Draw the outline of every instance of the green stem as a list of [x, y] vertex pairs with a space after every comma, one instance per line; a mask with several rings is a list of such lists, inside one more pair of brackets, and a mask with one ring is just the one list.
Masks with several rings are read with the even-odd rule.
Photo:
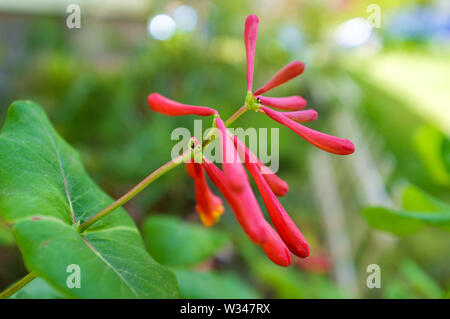
[[[227, 127], [229, 126], [249, 109], [247, 107], [245, 104], [240, 108], [224, 122], [225, 126]], [[213, 130], [211, 130], [207, 135], [202, 142], [202, 148], [204, 148], [214, 140], [214, 135], [215, 131]]]
[[241, 108], [240, 108], [231, 116], [225, 122], [225, 126], [229, 126], [237, 119], [242, 115], [248, 110], [247, 105], [244, 104]]
[[[183, 163], [188, 159], [192, 157], [192, 149], [190, 149], [181, 155], [165, 164], [150, 174], [128, 192], [108, 206], [81, 224], [78, 228], [78, 232], [81, 233], [98, 221], [116, 209], [122, 206], [142, 191], [154, 181], [177, 166]], [[0, 299], [6, 299], [8, 298], [25, 286], [37, 277], [37, 273], [31, 272], [30, 273], [5, 290], [0, 295]], [[240, 108], [229, 118], [225, 122], [225, 126], [229, 126], [249, 109], [245, 104]], [[202, 143], [204, 148], [212, 141], [213, 131], [212, 131]]]
[[[108, 206], [81, 224], [78, 228], [79, 233], [83, 232], [92, 225], [119, 207], [123, 206], [127, 202], [133, 198], [155, 180], [192, 156], [192, 150], [189, 150], [175, 159], [165, 164], [149, 175], [128, 192]], [[237, 119], [249, 109], [245, 103], [241, 108], [240, 108], [229, 118], [225, 121], [225, 125], [229, 126]], [[202, 145], [203, 148], [207, 146], [212, 141], [213, 131], [211, 131], [209, 135], [203, 140]]]
[[128, 192], [108, 206], [81, 224], [78, 228], [79, 233], [81, 233], [89, 227], [119, 207], [123, 206], [127, 202], [138, 194], [154, 181], [158, 178], [182, 163], [183, 163], [192, 156], [192, 150], [190, 149], [181, 155], [165, 164], [153, 172], [144, 179], [134, 187]]
[[31, 272], [24, 277], [5, 290], [1, 293], [0, 294], [0, 299], [7, 299], [26, 285], [36, 278], [38, 276], [33, 272]]

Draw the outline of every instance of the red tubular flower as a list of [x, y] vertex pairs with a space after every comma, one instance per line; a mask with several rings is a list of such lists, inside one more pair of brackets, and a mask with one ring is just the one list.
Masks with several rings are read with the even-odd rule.
[[302, 125], [290, 119], [279, 112], [274, 111], [267, 107], [261, 105], [261, 108], [269, 117], [283, 125], [289, 128], [313, 145], [328, 152], [340, 155], [346, 155], [350, 154], [354, 152], [355, 148], [352, 142], [346, 139], [343, 139], [329, 135], [313, 130]]
[[318, 118], [318, 114], [315, 110], [311, 109], [307, 110], [305, 110], [289, 112], [277, 112], [281, 115], [285, 116], [297, 122], [302, 122], [304, 123], [313, 121], [317, 119]]
[[[287, 183], [282, 179], [272, 172], [272, 170], [266, 166], [247, 148], [249, 154], [245, 154], [238, 147], [238, 151], [241, 159], [243, 159], [244, 163], [250, 162], [255, 163], [269, 186], [276, 195], [280, 197], [285, 195], [289, 191], [289, 187]], [[238, 139], [239, 143], [242, 143], [245, 148], [247, 147]]]
[[234, 135], [234, 142], [241, 157], [249, 158], [249, 161], [245, 161], [245, 165], [254, 179], [263, 199], [272, 221], [278, 233], [291, 252], [300, 257], [304, 258], [309, 256], [309, 247], [304, 237], [298, 228], [289, 216], [270, 188], [260, 171], [252, 155], [246, 146]]
[[205, 158], [202, 164], [203, 168], [209, 177], [222, 193], [234, 211], [236, 218], [252, 241], [258, 244], [264, 242], [266, 235], [266, 228], [264, 222], [265, 220], [251, 189], [252, 188], [246, 187], [239, 193], [235, 192], [229, 185], [225, 175], [214, 163]]
[[[262, 247], [269, 258], [278, 265], [287, 266], [291, 263], [290, 251], [301, 258], [309, 256], [309, 247], [304, 237], [276, 197], [285, 195], [289, 189], [288, 184], [269, 169], [236, 137], [227, 131], [225, 124], [219, 116], [217, 111], [209, 107], [188, 105], [173, 101], [157, 93], [148, 95], [148, 104], [152, 110], [171, 116], [186, 115], [190, 114], [204, 116], [215, 115], [215, 125], [219, 134], [223, 171], [205, 157], [202, 164], [191, 162], [186, 164], [187, 173], [194, 179], [196, 198], [196, 209], [203, 223], [207, 226], [213, 225], [225, 211], [221, 199], [212, 193], [207, 184], [203, 171], [204, 170], [229, 203], [238, 221], [251, 240]], [[248, 110], [263, 112], [271, 118], [289, 128], [315, 146], [331, 153], [344, 155], [354, 153], [354, 145], [348, 140], [335, 137], [308, 128], [296, 122], [308, 122], [317, 119], [317, 112], [313, 110], [302, 110], [308, 102], [300, 96], [268, 97], [261, 95], [303, 73], [305, 66], [300, 60], [292, 62], [283, 67], [273, 78], [260, 88], [253, 92], [254, 60], [259, 19], [254, 15], [250, 15], [246, 18], [244, 35], [247, 63], [247, 78], [248, 90], [243, 107], [230, 118], [231, 122]], [[244, 167], [240, 159], [244, 160], [245, 165], [255, 181], [276, 230], [266, 221], [254, 194]], [[194, 138], [192, 154], [197, 160], [196, 155], [202, 156], [202, 148], [207, 146], [210, 140], [205, 140], [200, 143]], [[271, 107], [284, 112], [279, 112], [271, 109]]]
[[247, 77], [248, 91], [252, 91], [253, 80], [254, 66], [254, 59], [256, 42], [258, 25], [259, 21], [256, 15], [253, 14], [248, 16], [245, 23], [244, 38], [246, 50], [247, 66]]
[[288, 249], [285, 244], [280, 237], [266, 221], [268, 233], [265, 241], [260, 245], [264, 250], [269, 258], [275, 263], [281, 266], [288, 267], [291, 263], [291, 257]]
[[212, 115], [217, 113], [217, 111], [211, 108], [202, 106], [196, 106], [183, 104], [169, 99], [163, 96], [158, 93], [153, 93], [148, 96], [147, 100], [150, 107], [153, 111], [161, 113], [170, 116], [190, 115], [207, 116]]
[[236, 191], [240, 192], [248, 183], [248, 178], [244, 168], [240, 160], [233, 143], [228, 135], [224, 122], [220, 118], [216, 118], [216, 123], [219, 133], [221, 146], [222, 158], [222, 165], [224, 173], [229, 185]]
[[207, 174], [222, 193], [232, 208], [238, 221], [243, 229], [253, 242], [260, 245], [265, 251], [268, 257], [275, 263], [282, 266], [288, 266], [291, 262], [289, 251], [286, 246], [278, 235], [265, 220], [249, 183], [247, 182], [244, 188], [241, 192], [236, 192], [232, 190], [223, 172], [208, 159], [204, 159], [202, 166]]
[[257, 164], [259, 169], [270, 188], [274, 193], [276, 196], [281, 197], [285, 195], [289, 190], [289, 187], [286, 181], [285, 181], [279, 177], [274, 173], [267, 167], [258, 160]]
[[305, 64], [299, 61], [293, 61], [281, 69], [273, 78], [260, 88], [253, 93], [254, 96], [258, 96], [292, 79], [304, 72]]
[[186, 169], [190, 177], [194, 180], [194, 184], [196, 197], [196, 210], [199, 215], [202, 222], [206, 227], [210, 227], [219, 220], [220, 216], [224, 213], [224, 207], [221, 200], [219, 196], [214, 195], [208, 186], [203, 172], [201, 164], [195, 163], [191, 161], [191, 162], [186, 163]]
[[277, 98], [273, 97], [257, 96], [256, 98], [261, 104], [272, 107], [277, 109], [289, 111], [294, 111], [303, 109], [306, 106], [307, 102], [306, 100], [299, 96], [293, 96], [283, 97]]

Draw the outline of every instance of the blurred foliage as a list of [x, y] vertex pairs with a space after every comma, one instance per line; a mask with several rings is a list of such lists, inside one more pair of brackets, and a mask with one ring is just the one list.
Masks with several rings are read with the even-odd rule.
[[450, 139], [445, 136], [445, 135], [435, 128], [431, 126], [425, 126], [418, 129], [414, 138], [414, 142], [417, 152], [426, 166], [431, 178], [439, 184], [450, 185], [450, 164], [449, 166], [450, 152]]
[[[245, 95], [245, 54], [242, 36], [244, 18], [250, 13], [256, 13], [260, 19], [255, 65], [255, 86], [261, 85], [284, 65], [294, 59], [306, 61], [307, 69], [302, 77], [274, 90], [272, 96], [300, 94], [308, 100], [308, 105], [319, 111], [319, 119], [309, 127], [335, 134], [336, 112], [349, 111], [359, 124], [360, 132], [384, 183], [384, 191], [391, 195], [392, 207], [373, 212], [379, 228], [397, 233], [407, 228], [412, 234], [394, 239], [384, 247], [360, 213], [367, 203], [359, 180], [372, 178], [368, 174], [354, 179], [349, 158], [336, 159], [336, 175], [344, 206], [347, 229], [361, 297], [432, 298], [450, 294], [449, 233], [432, 226], [414, 211], [438, 212], [437, 202], [449, 203], [450, 149], [448, 114], [449, 43], [429, 37], [415, 38], [393, 35], [390, 23], [398, 12], [406, 12], [411, 6], [420, 5], [440, 10], [436, 1], [378, 1], [382, 11], [382, 28], [373, 30], [371, 41], [356, 49], [340, 49], [332, 39], [337, 26], [348, 19], [368, 16], [367, 7], [373, 1], [246, 1], [230, 0], [221, 2], [201, 1], [190, 4], [199, 14], [198, 26], [191, 32], [178, 32], [169, 41], [156, 41], [149, 36], [145, 20], [102, 19], [94, 15], [85, 17], [81, 30], [69, 30], [64, 27], [64, 17], [33, 13], [27, 16], [1, 15], [9, 34], [0, 33], [0, 118], [5, 117], [7, 106], [15, 99], [31, 99], [43, 105], [59, 133], [80, 152], [87, 171], [106, 193], [116, 199], [152, 171], [170, 159], [170, 149], [177, 141], [171, 140], [170, 133], [174, 128], [185, 127], [192, 130], [195, 117], [169, 118], [150, 112], [146, 104], [146, 95], [156, 92], [186, 103], [216, 107], [225, 118], [242, 105]], [[192, 182], [181, 167], [158, 180], [125, 207], [144, 233], [148, 250], [161, 262], [173, 266], [178, 278], [182, 295], [194, 298], [205, 296], [312, 298], [337, 298], [354, 297], [337, 284], [333, 267], [323, 275], [293, 266], [286, 269], [272, 265], [243, 235], [229, 207], [218, 225], [211, 229], [203, 229], [196, 213]], [[319, 207], [313, 199], [307, 160], [312, 147], [292, 132], [261, 115], [250, 113], [236, 122], [236, 126], [280, 128], [280, 176], [290, 184], [290, 192], [280, 200], [309, 241], [313, 257], [326, 248], [327, 234], [323, 227]], [[15, 246], [0, 250], [1, 284], [6, 285], [25, 273], [23, 267], [14, 266], [21, 261]], [[382, 289], [369, 290], [365, 285], [366, 265], [377, 262], [382, 268]], [[170, 1], [154, 1], [147, 17], [171, 12], [177, 4]], [[284, 28], [299, 30], [301, 41], [290, 47], [279, 41]], [[11, 242], [10, 232], [0, 222], [0, 241]], [[395, 207], [411, 212], [409, 216], [400, 215]], [[203, 128], [210, 127], [210, 119], [202, 119]], [[175, 219], [169, 219], [149, 212], [162, 213]], [[180, 251], [184, 254], [168, 254], [166, 250]], [[224, 232], [234, 244], [222, 239]], [[355, 158], [361, 145], [356, 144]]]
[[204, 272], [185, 270], [174, 270], [179, 284], [180, 293], [183, 298], [217, 299], [224, 298], [250, 299], [261, 298], [261, 295], [254, 289], [249, 286], [240, 278], [233, 273], [226, 272]]
[[418, 188], [410, 187], [405, 189], [403, 196], [403, 206], [404, 210], [397, 210], [380, 207], [368, 207], [363, 210], [363, 214], [372, 227], [388, 231], [398, 235], [406, 235], [416, 232], [427, 225], [439, 227], [450, 231], [450, 205], [442, 202], [422, 192]]
[[184, 222], [173, 217], [166, 217], [154, 216], [147, 219], [143, 222], [142, 231], [147, 248], [151, 255], [160, 263], [172, 266], [190, 266], [206, 260], [210, 258], [228, 243], [226, 235], [214, 230], [204, 228], [205, 227]]

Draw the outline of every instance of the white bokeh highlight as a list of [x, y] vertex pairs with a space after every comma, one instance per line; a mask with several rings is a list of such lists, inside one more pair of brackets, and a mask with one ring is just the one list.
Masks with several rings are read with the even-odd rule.
[[372, 34], [372, 27], [366, 19], [362, 18], [354, 18], [344, 22], [338, 26], [334, 34], [337, 45], [343, 48], [353, 48], [358, 47], [368, 42]]
[[152, 37], [158, 40], [164, 41], [170, 39], [174, 35], [176, 27], [175, 21], [169, 16], [164, 14], [154, 16], [149, 22], [148, 25], [148, 31]]
[[172, 16], [178, 28], [183, 31], [190, 31], [194, 30], [197, 24], [198, 16], [196, 10], [194, 9], [190, 6], [186, 5], [182, 5], [182, 6], [177, 7], [173, 12]]

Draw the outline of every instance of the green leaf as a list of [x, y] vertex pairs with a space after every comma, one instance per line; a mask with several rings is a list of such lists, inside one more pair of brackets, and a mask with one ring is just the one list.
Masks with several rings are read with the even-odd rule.
[[403, 209], [399, 210], [382, 207], [368, 207], [364, 209], [362, 213], [371, 226], [378, 229], [390, 232], [397, 235], [408, 235], [416, 232], [426, 226], [430, 226], [439, 227], [444, 229], [450, 231], [450, 205], [433, 197], [412, 185], [405, 188], [402, 197]]
[[240, 253], [251, 270], [251, 274], [262, 284], [270, 288], [275, 298], [288, 299], [319, 298], [335, 299], [340, 298], [350, 298], [341, 292], [338, 288], [326, 275], [322, 275], [304, 272], [295, 267], [295, 259], [290, 267], [279, 267], [269, 260], [254, 244], [247, 240], [239, 240], [239, 237], [236, 243]]
[[377, 229], [386, 231], [398, 235], [407, 235], [415, 232], [424, 227], [423, 223], [419, 220], [412, 218], [406, 218], [398, 214], [398, 211], [382, 207], [368, 207], [363, 209], [362, 213], [368, 222], [372, 227]]
[[[76, 229], [77, 224], [81, 223], [111, 203], [112, 199], [103, 192], [89, 177], [85, 171], [78, 153], [59, 136], [40, 107], [30, 101], [19, 101], [12, 104], [8, 112], [7, 119], [0, 135], [0, 213], [6, 222], [13, 224], [13, 232], [27, 268], [68, 296], [80, 298], [169, 298], [177, 296], [177, 286], [174, 274], [154, 261], [146, 251], [143, 241], [133, 221], [121, 207], [95, 224], [81, 236]], [[69, 288], [66, 282], [72, 273], [67, 272], [67, 266], [75, 264], [80, 267], [81, 288]]]
[[390, 209], [382, 207], [368, 207], [363, 210], [363, 215], [372, 227], [382, 230], [390, 232], [397, 235], [407, 235], [415, 232], [427, 225], [432, 226], [438, 226], [446, 229], [450, 229], [450, 212], [444, 212], [440, 211], [434, 212], [422, 212]]
[[442, 145], [442, 153], [444, 165], [447, 171], [450, 175], [450, 138], [446, 137], [443, 142]]
[[0, 220], [0, 246], [3, 246], [10, 245], [14, 243], [14, 239], [12, 233], [10, 229], [5, 223]]
[[415, 291], [421, 294], [421, 297], [438, 299], [443, 297], [444, 292], [435, 281], [435, 280], [426, 273], [415, 263], [411, 261], [406, 261], [400, 268], [401, 273], [407, 278], [410, 284]]
[[450, 205], [426, 193], [417, 187], [410, 185], [404, 189], [402, 196], [402, 205], [405, 210], [416, 211], [450, 211]]
[[203, 299], [207, 298], [214, 299], [220, 299], [224, 298], [233, 299], [252, 299], [261, 298], [258, 292], [247, 284], [240, 278], [233, 273], [223, 272], [204, 272], [179, 269], [174, 271], [178, 280], [180, 289], [180, 293], [183, 298], [196, 299]]
[[418, 299], [420, 296], [411, 291], [412, 290], [407, 287], [407, 285], [400, 280], [396, 280], [392, 282], [389, 282], [387, 286], [383, 292], [383, 298], [390, 299]]
[[431, 126], [422, 126], [416, 133], [414, 137], [414, 143], [416, 151], [420, 156], [428, 171], [433, 180], [438, 183], [444, 185], [450, 185], [450, 172], [446, 166], [444, 153], [445, 149], [444, 148], [448, 140], [443, 133]]
[[187, 266], [196, 264], [210, 258], [226, 245], [229, 241], [226, 235], [218, 231], [183, 221], [174, 217], [158, 216], [153, 216], [146, 219], [142, 227], [143, 236], [147, 247], [151, 255], [160, 263], [173, 266]]
[[44, 280], [40, 278], [36, 278], [20, 290], [18, 291], [9, 298], [13, 299], [62, 299], [63, 295], [53, 288]]

